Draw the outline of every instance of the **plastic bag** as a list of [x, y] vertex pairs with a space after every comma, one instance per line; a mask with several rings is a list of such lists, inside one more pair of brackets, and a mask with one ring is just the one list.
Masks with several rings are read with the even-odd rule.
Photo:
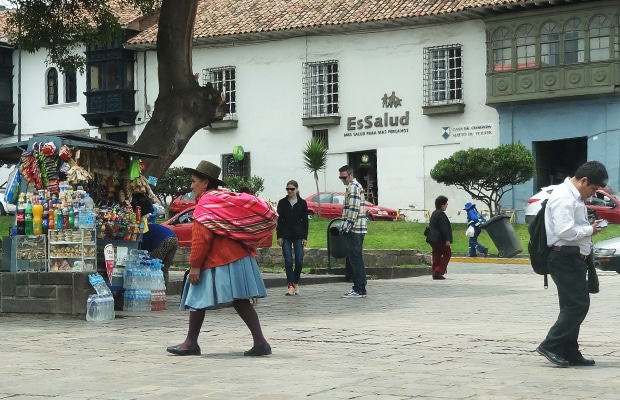
[[19, 165], [16, 165], [13, 170], [9, 175], [8, 182], [4, 197], [6, 202], [10, 204], [17, 204], [19, 196], [22, 176], [19, 170]]
[[474, 237], [475, 233], [475, 229], [473, 225], [469, 225], [465, 233], [466, 236], [469, 237]]
[[129, 176], [132, 181], [139, 177], [140, 175], [140, 159], [136, 158], [135, 158], [131, 160], [130, 169], [130, 174]]

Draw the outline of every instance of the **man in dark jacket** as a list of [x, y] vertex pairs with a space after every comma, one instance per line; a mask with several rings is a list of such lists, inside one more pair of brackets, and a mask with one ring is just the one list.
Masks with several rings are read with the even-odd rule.
[[435, 280], [443, 280], [452, 254], [451, 249], [451, 244], [453, 241], [451, 224], [445, 212], [448, 205], [448, 198], [441, 195], [436, 198], [435, 203], [436, 210], [431, 214], [428, 233], [426, 240], [431, 246], [432, 250], [432, 278]]

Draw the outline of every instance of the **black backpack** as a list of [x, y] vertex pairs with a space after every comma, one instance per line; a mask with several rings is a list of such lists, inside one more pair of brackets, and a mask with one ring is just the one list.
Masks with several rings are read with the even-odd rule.
[[544, 289], [548, 288], [548, 277], [547, 258], [551, 249], [547, 245], [547, 240], [545, 222], [545, 213], [547, 200], [544, 200], [541, 204], [541, 208], [528, 228], [530, 239], [528, 243], [528, 250], [531, 263], [533, 269], [537, 274], [544, 275]]

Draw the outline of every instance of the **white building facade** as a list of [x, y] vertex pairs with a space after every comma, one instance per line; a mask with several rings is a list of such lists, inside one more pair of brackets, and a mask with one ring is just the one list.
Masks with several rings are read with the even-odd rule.
[[[498, 112], [486, 104], [486, 70], [485, 23], [480, 19], [463, 19], [457, 22], [440, 21], [361, 30], [360, 26], [335, 29], [328, 33], [303, 35], [290, 32], [268, 39], [195, 44], [192, 63], [201, 83], [213, 82], [227, 92], [231, 111], [225, 120], [197, 132], [174, 165], [192, 167], [204, 159], [220, 164], [225, 173], [261, 176], [266, 183], [260, 197], [276, 201], [285, 196], [284, 185], [291, 179], [298, 180], [302, 198], [316, 192], [313, 175], [304, 168], [302, 150], [312, 137], [321, 138], [328, 146], [327, 168], [319, 177], [319, 191], [344, 191], [337, 168], [349, 163], [355, 168], [356, 176], [377, 204], [401, 210], [409, 219], [425, 221], [425, 210], [433, 210], [435, 197], [445, 194], [450, 200], [448, 214], [454, 222], [464, 222], [463, 204], [472, 199], [464, 191], [436, 183], [430, 177], [430, 170], [439, 160], [471, 147], [496, 147], [500, 144]], [[82, 115], [87, 113], [87, 79], [94, 79], [88, 74], [76, 74], [76, 96], [67, 98], [66, 91], [72, 85], [58, 70], [58, 102], [50, 105], [49, 67], [44, 64], [45, 54], [22, 54], [19, 67], [17, 50], [13, 52], [14, 69], [21, 68], [21, 91], [15, 78], [13, 82], [13, 94], [21, 93], [21, 119], [18, 118], [18, 107], [14, 107], [14, 121], [20, 120], [20, 136], [23, 141], [35, 134], [72, 131], [109, 139], [125, 133], [127, 142], [134, 143], [148, 121], [158, 94], [155, 44], [129, 45], [125, 47], [136, 52], [132, 75], [135, 92], [135, 118], [133, 123], [120, 122], [114, 126], [91, 126]], [[245, 160], [237, 161], [232, 158], [233, 147], [239, 145], [245, 150]], [[0, 139], [0, 143], [17, 141], [14, 135]]]

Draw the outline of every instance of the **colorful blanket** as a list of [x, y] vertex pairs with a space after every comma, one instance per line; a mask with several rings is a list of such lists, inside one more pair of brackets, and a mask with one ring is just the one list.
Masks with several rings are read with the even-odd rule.
[[234, 193], [222, 190], [210, 190], [201, 196], [194, 211], [193, 218], [218, 235], [223, 235], [239, 241], [251, 249], [257, 248], [265, 239], [271, 235], [277, 224], [277, 214], [268, 202], [246, 193]]

